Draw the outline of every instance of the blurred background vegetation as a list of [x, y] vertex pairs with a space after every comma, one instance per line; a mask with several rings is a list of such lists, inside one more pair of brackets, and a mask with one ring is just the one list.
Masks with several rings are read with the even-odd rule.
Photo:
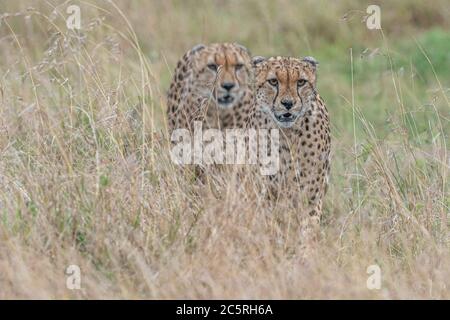
[[[433, 118], [434, 110], [426, 107], [429, 101], [436, 99], [438, 108], [448, 120], [448, 106], [440, 108], [443, 98], [439, 91], [438, 78], [448, 97], [448, 86], [450, 74], [450, 6], [446, 0], [433, 1], [426, 4], [420, 0], [376, 1], [285, 1], [237, 1], [231, 0], [199, 1], [116, 1], [117, 9], [106, 1], [79, 2], [75, 1], [3, 1], [0, 5], [0, 12], [11, 13], [20, 13], [32, 20], [24, 23], [20, 17], [8, 19], [12, 29], [18, 33], [27, 46], [27, 50], [35, 50], [36, 59], [42, 58], [51, 42], [53, 33], [59, 28], [65, 29], [64, 23], [65, 9], [69, 4], [79, 4], [81, 8], [82, 33], [89, 34], [88, 41], [99, 46], [117, 41], [121, 44], [125, 56], [133, 50], [123, 37], [127, 37], [129, 27], [123, 18], [126, 17], [136, 33], [137, 40], [143, 53], [149, 61], [154, 75], [158, 82], [153, 84], [163, 95], [168, 86], [176, 61], [186, 50], [199, 43], [226, 42], [238, 42], [248, 47], [254, 55], [315, 56], [320, 62], [319, 81], [320, 91], [327, 101], [333, 120], [336, 135], [352, 132], [351, 123], [352, 113], [348, 103], [351, 99], [351, 70], [350, 55], [353, 55], [354, 102], [360, 107], [363, 113], [377, 128], [382, 135], [395, 134], [395, 128], [389, 125], [389, 119], [414, 113], [416, 122], [408, 124], [409, 139], [430, 139], [434, 134], [428, 130], [435, 124]], [[366, 9], [369, 4], [380, 4], [382, 30], [370, 30], [365, 26]], [[54, 20], [55, 28], [47, 28], [44, 16], [33, 13], [33, 9], [52, 18], [52, 13], [59, 18]], [[397, 90], [402, 90], [403, 115], [396, 113]], [[104, 36], [105, 28], [110, 30], [109, 38], [100, 43], [94, 39]], [[9, 51], [2, 50], [2, 61], [8, 61]], [[2, 30], [4, 38], [9, 32], [3, 24]], [[123, 17], [119, 16], [116, 9], [122, 10]]]

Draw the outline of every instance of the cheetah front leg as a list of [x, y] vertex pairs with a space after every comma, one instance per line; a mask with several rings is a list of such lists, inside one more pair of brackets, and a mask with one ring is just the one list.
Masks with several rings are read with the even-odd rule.
[[321, 205], [321, 201], [312, 207], [308, 206], [305, 211], [306, 214], [303, 214], [300, 223], [300, 230], [302, 237], [305, 242], [315, 242], [318, 240], [318, 236], [320, 231]]

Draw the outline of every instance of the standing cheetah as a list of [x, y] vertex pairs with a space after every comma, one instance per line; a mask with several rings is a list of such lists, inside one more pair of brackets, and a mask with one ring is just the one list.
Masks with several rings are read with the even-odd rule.
[[223, 44], [197, 45], [185, 54], [177, 64], [172, 82], [167, 96], [169, 135], [175, 128], [184, 128], [192, 130], [194, 121], [203, 121], [203, 127], [212, 128], [231, 128], [243, 123], [242, 117], [244, 113], [241, 109], [247, 111], [253, 100], [251, 84], [252, 67], [250, 55], [246, 48], [238, 44], [222, 43]]
[[330, 146], [331, 142], [328, 112], [316, 89], [316, 76], [317, 62], [311, 57], [300, 59], [289, 57], [274, 57], [270, 58], [256, 57], [253, 60], [255, 71], [255, 103], [250, 112], [247, 121], [247, 128], [266, 129], [279, 128], [279, 169], [277, 174], [268, 177], [270, 194], [278, 197], [287, 195], [290, 200], [305, 202], [308, 215], [318, 222], [322, 211], [322, 200], [327, 188], [330, 160]]

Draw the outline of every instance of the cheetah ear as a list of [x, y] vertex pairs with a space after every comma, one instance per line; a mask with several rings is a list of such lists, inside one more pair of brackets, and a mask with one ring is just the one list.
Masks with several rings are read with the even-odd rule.
[[191, 53], [195, 53], [204, 49], [205, 49], [205, 45], [203, 44], [199, 44], [195, 46], [191, 49]]
[[258, 64], [267, 60], [267, 58], [260, 56], [256, 56], [252, 58], [252, 64], [253, 66], [257, 66]]
[[308, 63], [312, 66], [315, 71], [317, 67], [318, 64], [319, 66], [319, 62], [314, 58], [310, 56], [306, 56], [308, 57], [305, 57], [301, 60]]

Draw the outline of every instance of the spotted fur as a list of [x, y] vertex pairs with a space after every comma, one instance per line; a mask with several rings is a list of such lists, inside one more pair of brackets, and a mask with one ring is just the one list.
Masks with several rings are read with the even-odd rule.
[[248, 50], [241, 45], [228, 43], [201, 45], [196, 46], [186, 53], [177, 64], [167, 97], [169, 134], [176, 128], [186, 128], [192, 130], [194, 121], [202, 121], [205, 128], [230, 128], [243, 125], [243, 110], [247, 111], [253, 100], [251, 85], [252, 71], [251, 59]]
[[255, 69], [255, 102], [249, 114], [247, 121], [247, 128], [262, 128], [269, 129], [278, 128], [280, 137], [279, 154], [280, 166], [277, 174], [268, 177], [270, 196], [287, 196], [295, 202], [306, 202], [308, 214], [319, 219], [322, 211], [322, 201], [326, 192], [330, 167], [330, 149], [331, 143], [329, 118], [327, 108], [317, 92], [316, 83], [316, 76], [317, 62], [311, 57], [300, 59], [289, 57], [274, 57], [266, 59], [258, 57], [254, 59]]

